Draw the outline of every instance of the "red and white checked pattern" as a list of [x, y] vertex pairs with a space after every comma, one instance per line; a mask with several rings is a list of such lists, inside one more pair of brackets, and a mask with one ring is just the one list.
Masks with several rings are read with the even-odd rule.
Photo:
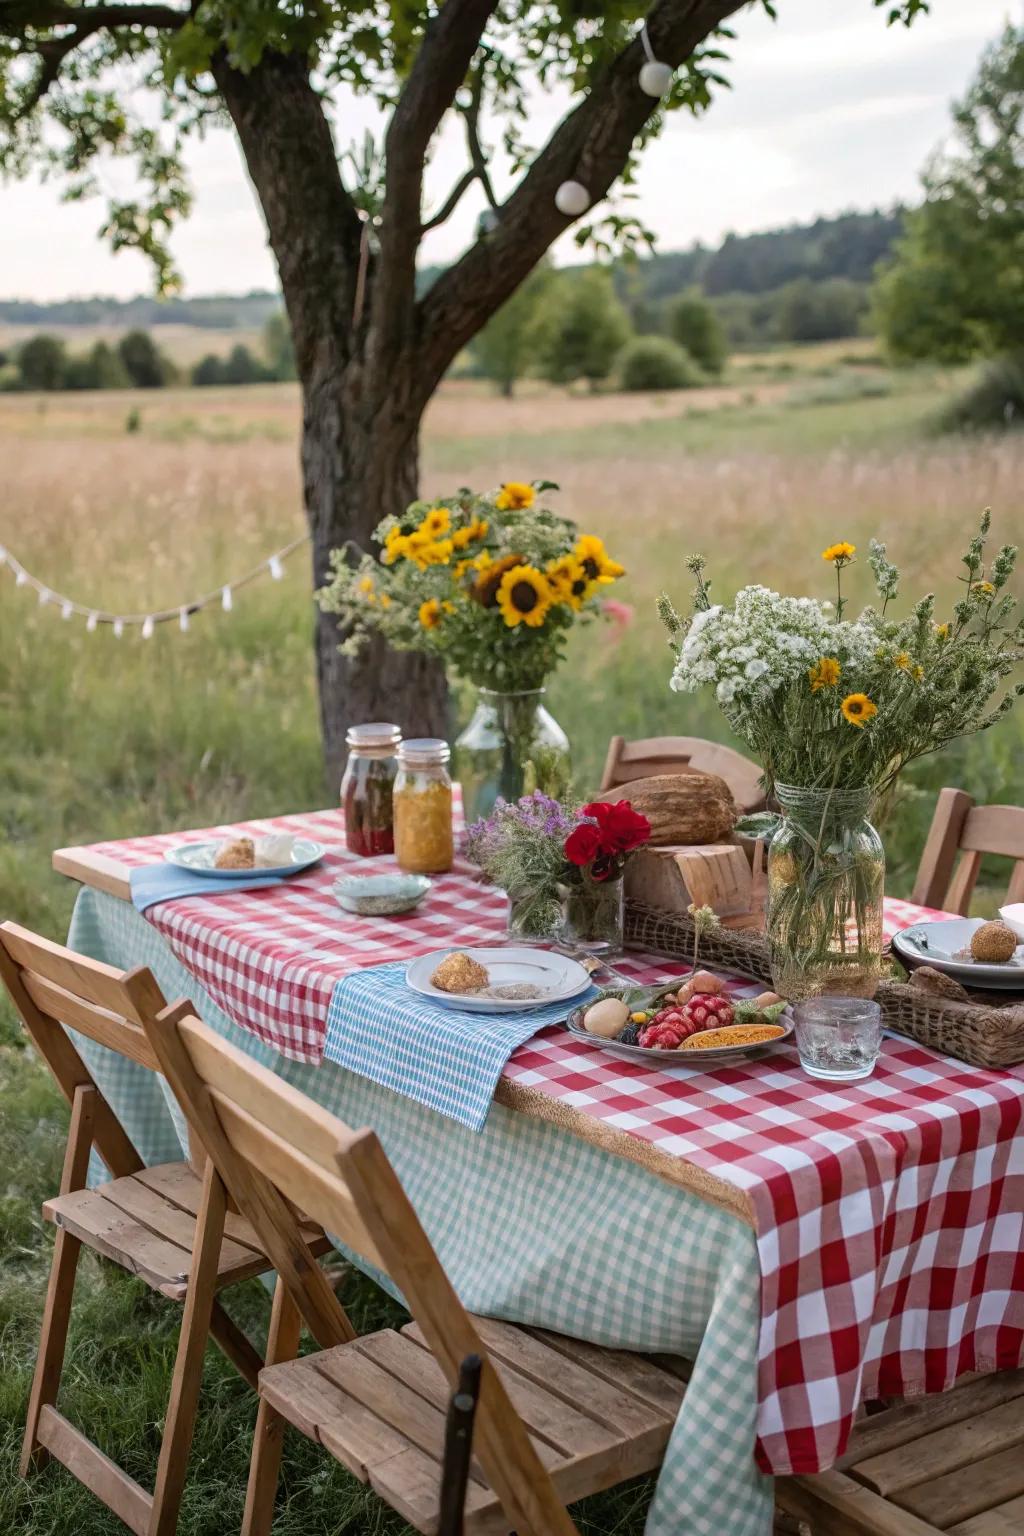
[[[1017, 1367], [1024, 1360], [1024, 1071], [978, 1071], [899, 1037], [886, 1039], [875, 1076], [859, 1084], [832, 1087], [806, 1079], [789, 1044], [760, 1060], [702, 1071], [682, 1064], [661, 1070], [619, 1060], [552, 1027], [517, 1049], [504, 1075], [698, 1166], [748, 1193], [754, 1211], [762, 1276], [758, 1456], [763, 1469], [777, 1473], [822, 1471], [842, 1453], [858, 1403], [866, 1398], [943, 1390], [965, 1372]], [[428, 903], [406, 919], [355, 919], [340, 913], [329, 888], [342, 867], [388, 867], [390, 860], [356, 860], [344, 848], [342, 816], [336, 810], [209, 832], [292, 830], [329, 844], [325, 863], [278, 888], [164, 902], [146, 914], [227, 1015], [294, 1059], [318, 1060], [322, 1054], [327, 1008], [336, 981], [356, 968], [418, 955], [446, 945], [485, 942], [504, 931], [505, 899], [479, 882], [465, 863], [436, 882]], [[128, 864], [145, 863], [182, 838], [177, 834], [96, 846]], [[618, 968], [644, 982], [679, 975], [679, 966], [656, 956], [633, 954]], [[886, 901], [886, 935], [932, 914], [907, 902]]]

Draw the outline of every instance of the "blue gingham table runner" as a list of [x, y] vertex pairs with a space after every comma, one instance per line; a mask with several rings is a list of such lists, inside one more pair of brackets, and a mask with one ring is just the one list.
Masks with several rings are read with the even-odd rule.
[[473, 1130], [482, 1131], [503, 1069], [514, 1049], [547, 1025], [563, 1021], [571, 1009], [598, 993], [594, 987], [574, 999], [519, 1013], [492, 1015], [455, 1010], [414, 992], [405, 984], [406, 965], [398, 962], [354, 972], [337, 983], [329, 1006], [324, 1058], [405, 1096]]

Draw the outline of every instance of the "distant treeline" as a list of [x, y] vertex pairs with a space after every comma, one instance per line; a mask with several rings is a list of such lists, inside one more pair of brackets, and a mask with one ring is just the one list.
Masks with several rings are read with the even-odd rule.
[[30, 326], [109, 326], [121, 329], [150, 329], [171, 324], [216, 329], [258, 330], [281, 306], [281, 296], [270, 292], [254, 291], [248, 294], [164, 299], [142, 296], [123, 301], [100, 297], [71, 299], [47, 303], [22, 300], [0, 300], [0, 323]]
[[295, 379], [295, 368], [290, 333], [284, 314], [279, 310], [271, 314], [263, 328], [261, 354], [257, 354], [240, 342], [224, 357], [209, 353], [189, 370], [182, 370], [157, 344], [149, 332], [138, 328], [127, 332], [113, 344], [100, 340], [84, 351], [71, 351], [63, 338], [42, 331], [6, 353], [0, 350], [0, 391], [50, 391], [143, 388], [160, 388], [185, 382], [198, 386], [251, 384]]

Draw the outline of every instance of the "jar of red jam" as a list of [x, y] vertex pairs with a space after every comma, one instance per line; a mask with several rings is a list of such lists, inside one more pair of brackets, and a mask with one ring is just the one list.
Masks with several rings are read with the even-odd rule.
[[391, 723], [369, 723], [351, 727], [345, 739], [349, 754], [341, 785], [341, 801], [345, 819], [346, 843], [350, 852], [365, 857], [394, 853], [393, 788], [398, 769], [397, 754], [402, 732]]

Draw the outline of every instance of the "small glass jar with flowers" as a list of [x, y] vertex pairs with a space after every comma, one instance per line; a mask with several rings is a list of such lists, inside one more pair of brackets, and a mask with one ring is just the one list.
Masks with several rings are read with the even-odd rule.
[[535, 788], [557, 798], [567, 791], [570, 779], [569, 740], [544, 706], [545, 682], [561, 661], [569, 630], [601, 612], [603, 594], [625, 574], [595, 534], [580, 534], [573, 523], [539, 504], [539, 495], [556, 488], [549, 482], [509, 482], [485, 496], [466, 490], [429, 502], [414, 502], [403, 515], [384, 518], [374, 533], [376, 548], [371, 554], [346, 549], [333, 552], [331, 578], [318, 597], [322, 607], [339, 615], [348, 633], [342, 650], [356, 654], [372, 629], [381, 632], [394, 648], [432, 653], [479, 691], [474, 714], [456, 743], [455, 765], [468, 821], [488, 813], [499, 796], [510, 801]]
[[470, 827], [466, 839], [466, 856], [478, 865], [487, 878], [507, 892], [509, 899], [508, 934], [518, 939], [561, 942], [591, 953], [612, 953], [623, 947], [623, 872], [630, 853], [650, 839], [650, 823], [624, 800], [614, 804], [595, 802], [580, 808], [561, 803], [537, 791], [512, 803], [499, 799], [490, 815]]

